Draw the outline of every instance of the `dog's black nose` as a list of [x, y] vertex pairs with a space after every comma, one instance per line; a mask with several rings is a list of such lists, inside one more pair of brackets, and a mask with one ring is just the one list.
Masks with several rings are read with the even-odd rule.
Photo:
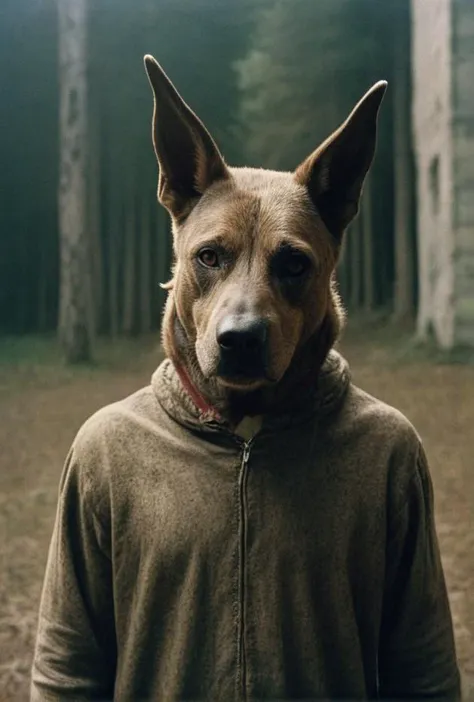
[[229, 315], [222, 320], [217, 328], [217, 340], [220, 350], [220, 358], [219, 371], [226, 376], [235, 376], [258, 377], [264, 374], [267, 352], [268, 324], [266, 320], [250, 315]]
[[250, 354], [258, 352], [264, 347], [267, 337], [267, 322], [261, 318], [248, 316], [230, 316], [225, 318], [218, 326], [217, 331], [217, 340], [220, 347], [223, 351]]

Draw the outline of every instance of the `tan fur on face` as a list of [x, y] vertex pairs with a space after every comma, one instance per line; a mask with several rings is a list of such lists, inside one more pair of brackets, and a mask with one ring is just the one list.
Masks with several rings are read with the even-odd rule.
[[[328, 310], [330, 278], [336, 261], [329, 234], [316, 215], [304, 188], [293, 181], [292, 174], [250, 169], [231, 169], [232, 180], [210, 188], [182, 225], [175, 228], [177, 263], [174, 277], [173, 294], [177, 313], [189, 339], [195, 343], [196, 355], [202, 373], [207, 379], [215, 375], [219, 356], [216, 334], [217, 326], [225, 314], [247, 311], [255, 313], [269, 321], [270, 354], [269, 375], [279, 381], [287, 369], [297, 347], [315, 332]], [[309, 286], [300, 306], [291, 306], [272, 281], [269, 271], [270, 257], [284, 241], [308, 253], [314, 263]], [[233, 254], [234, 261], [229, 270], [216, 273], [213, 285], [202, 295], [194, 270], [193, 259], [201, 246], [217, 241]]]
[[[185, 366], [197, 388], [217, 407], [234, 420], [242, 413], [258, 414], [257, 406], [263, 411], [274, 411], [316, 383], [320, 367], [338, 335], [343, 316], [334, 278], [334, 272], [345, 229], [357, 213], [364, 182], [375, 151], [378, 112], [387, 84], [383, 80], [374, 85], [357, 104], [344, 123], [291, 173], [241, 168], [229, 168], [206, 127], [186, 103], [153, 57], [147, 55], [144, 60], [154, 99], [152, 137], [159, 169], [158, 198], [170, 213], [173, 227], [175, 261], [172, 280], [165, 286], [169, 293], [163, 323], [163, 345], [168, 356], [178, 365]], [[270, 348], [267, 378], [258, 382], [271, 385], [260, 389], [245, 387], [247, 406], [243, 409], [242, 396], [235, 397], [235, 388], [217, 377], [219, 354], [216, 331], [223, 316], [248, 314], [268, 323]], [[270, 259], [282, 243], [304, 251], [313, 262], [310, 274], [292, 296], [270, 273]], [[199, 248], [216, 242], [227, 251], [225, 266], [206, 276], [195, 261]]]

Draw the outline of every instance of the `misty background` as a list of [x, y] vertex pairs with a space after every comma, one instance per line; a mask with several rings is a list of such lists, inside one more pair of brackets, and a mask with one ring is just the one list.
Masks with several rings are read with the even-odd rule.
[[78, 428], [94, 411], [145, 386], [162, 357], [159, 332], [172, 256], [169, 217], [156, 201], [157, 167], [151, 141], [152, 95], [143, 65], [143, 55], [154, 54], [187, 102], [208, 127], [229, 164], [292, 170], [341, 123], [375, 81], [386, 79], [389, 86], [380, 110], [377, 153], [364, 189], [360, 214], [347, 233], [336, 277], [350, 320], [340, 344], [358, 386], [401, 410], [416, 427], [427, 450], [435, 489], [436, 518], [466, 696], [474, 695], [474, 149], [474, 0], [0, 0], [0, 475], [0, 700], [27, 699], [40, 593], [64, 460]]
[[[337, 127], [370, 86], [382, 77], [390, 82], [381, 113], [377, 155], [364, 195], [363, 210], [350, 235], [339, 271], [340, 285], [348, 307], [397, 312], [398, 316], [415, 319], [417, 293], [413, 163], [409, 117], [409, 55], [410, 31], [408, 2], [397, 0], [333, 0], [329, 2], [250, 0], [133, 0], [91, 0], [85, 5], [87, 101], [84, 105], [87, 194], [87, 240], [89, 265], [84, 269], [83, 287], [90, 288], [90, 321], [96, 334], [136, 334], [158, 328], [164, 295], [157, 284], [167, 281], [171, 257], [168, 217], [156, 203], [157, 169], [151, 143], [152, 96], [143, 67], [143, 54], [153, 53], [215, 138], [229, 164], [292, 169]], [[59, 274], [58, 185], [60, 159], [58, 14], [54, 0], [2, 0], [0, 32], [1, 63], [5, 68], [1, 83], [2, 136], [0, 146], [2, 206], [0, 210], [0, 329], [8, 335], [52, 331], [57, 325], [60, 294]], [[396, 266], [397, 245], [405, 264]], [[402, 214], [396, 212], [399, 200], [405, 205]]]

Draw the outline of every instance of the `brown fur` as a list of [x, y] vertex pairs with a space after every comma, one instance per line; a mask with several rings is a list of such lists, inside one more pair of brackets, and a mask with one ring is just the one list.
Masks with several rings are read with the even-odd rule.
[[[176, 364], [185, 368], [200, 393], [234, 425], [245, 415], [291, 410], [313, 390], [321, 364], [339, 335], [344, 315], [334, 278], [343, 232], [357, 212], [364, 179], [374, 156], [378, 109], [386, 87], [384, 82], [377, 83], [359, 103], [344, 124], [292, 173], [228, 167], [203, 124], [183, 101], [154, 59], [145, 56], [145, 63], [154, 95], [153, 139], [160, 170], [158, 197], [171, 214], [175, 258], [172, 279], [166, 286], [168, 294], [163, 323], [162, 341], [166, 353]], [[268, 377], [243, 387], [234, 387], [216, 375], [219, 352], [216, 336], [217, 325], [225, 314], [250, 311], [269, 322], [269, 352]], [[282, 243], [293, 245], [308, 256], [312, 263], [310, 277], [297, 303], [286, 298], [272, 281], [269, 272], [269, 260]], [[208, 243], [221, 244], [232, 258], [232, 264], [212, 276], [212, 284], [201, 285], [194, 263], [198, 250]]]

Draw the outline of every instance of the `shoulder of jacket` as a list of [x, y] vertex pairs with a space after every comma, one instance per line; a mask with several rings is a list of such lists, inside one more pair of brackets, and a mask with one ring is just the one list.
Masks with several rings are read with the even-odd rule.
[[60, 482], [60, 492], [75, 484], [81, 498], [97, 505], [105, 504], [108, 500], [109, 487], [112, 473], [117, 476], [121, 467], [130, 468], [130, 451], [134, 449], [132, 443], [137, 434], [137, 427], [149, 423], [151, 427], [156, 420], [154, 414], [156, 402], [150, 387], [146, 387], [124, 399], [105, 406], [97, 411], [86, 420], [78, 431], [70, 447]]
[[80, 461], [92, 457], [97, 458], [97, 455], [113, 445], [120, 445], [132, 435], [137, 425], [156, 422], [158, 411], [158, 406], [151, 387], [148, 386], [117, 402], [108, 404], [97, 411], [88, 418], [79, 429], [73, 441], [71, 450]]
[[360, 424], [361, 429], [369, 434], [384, 440], [395, 447], [411, 449], [417, 451], [421, 443], [420, 435], [410, 420], [399, 410], [393, 406], [369, 394], [352, 383], [347, 398], [346, 412], [352, 417], [354, 422]]

